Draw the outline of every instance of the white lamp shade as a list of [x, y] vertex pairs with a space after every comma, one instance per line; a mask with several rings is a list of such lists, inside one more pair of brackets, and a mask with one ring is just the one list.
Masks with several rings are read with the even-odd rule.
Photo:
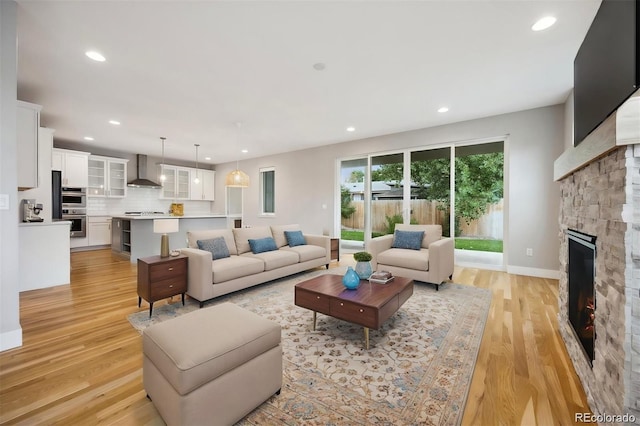
[[179, 231], [179, 219], [153, 219], [153, 232], [162, 234], [175, 233]]

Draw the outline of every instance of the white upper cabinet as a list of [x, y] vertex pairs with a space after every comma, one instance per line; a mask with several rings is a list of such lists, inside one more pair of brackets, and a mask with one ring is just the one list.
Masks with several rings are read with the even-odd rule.
[[17, 101], [16, 122], [17, 147], [18, 171], [18, 188], [21, 190], [38, 187], [38, 140], [39, 122], [41, 106], [21, 101]]
[[[191, 169], [191, 193], [190, 200], [197, 200], [214, 201], [215, 171], [200, 169]], [[196, 174], [199, 180], [198, 184], [195, 182]]]
[[[161, 196], [162, 199], [182, 200], [190, 200], [190, 168], [168, 165], [160, 165], [158, 168], [158, 179], [163, 185]], [[163, 173], [165, 177], [164, 182], [160, 177]]]
[[67, 187], [75, 187], [84, 188], [88, 187], [88, 161], [90, 153], [86, 152], [66, 150], [54, 148], [52, 151], [52, 170], [62, 170], [62, 186]]
[[87, 195], [90, 197], [100, 197], [123, 198], [127, 195], [127, 164], [128, 160], [115, 158], [91, 155], [88, 160], [88, 188]]

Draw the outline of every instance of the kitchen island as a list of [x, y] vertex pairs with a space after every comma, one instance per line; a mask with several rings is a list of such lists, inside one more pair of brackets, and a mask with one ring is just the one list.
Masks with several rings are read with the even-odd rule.
[[196, 215], [175, 216], [169, 215], [112, 215], [112, 252], [129, 257], [132, 263], [136, 263], [138, 258], [151, 256], [160, 254], [160, 245], [161, 235], [153, 233], [153, 219], [175, 219], [179, 221], [179, 232], [169, 234], [170, 250], [175, 250], [187, 247], [186, 232], [194, 230], [219, 229], [230, 228], [234, 218], [226, 215], [204, 214]]
[[18, 243], [19, 257], [19, 288], [20, 292], [66, 284], [70, 284], [70, 221], [55, 221], [53, 222], [31, 222], [19, 224], [19, 239]]

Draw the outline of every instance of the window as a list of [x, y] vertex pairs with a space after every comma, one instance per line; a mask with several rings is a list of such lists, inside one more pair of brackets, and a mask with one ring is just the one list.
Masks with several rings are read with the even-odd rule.
[[275, 215], [275, 168], [260, 168], [261, 208], [261, 214], [266, 215]]

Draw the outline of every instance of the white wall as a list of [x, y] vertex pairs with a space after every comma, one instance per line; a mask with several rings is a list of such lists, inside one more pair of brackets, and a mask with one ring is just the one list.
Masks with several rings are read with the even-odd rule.
[[[564, 105], [552, 106], [435, 127], [365, 139], [255, 159], [240, 160], [240, 168], [251, 177], [251, 186], [244, 190], [244, 223], [253, 226], [275, 224], [300, 223], [305, 231], [317, 233], [332, 232], [334, 228], [334, 194], [337, 184], [335, 180], [336, 158], [362, 155], [399, 149], [424, 147], [450, 142], [491, 138], [509, 135], [505, 156], [509, 168], [506, 176], [505, 199], [509, 209], [504, 214], [510, 228], [505, 243], [509, 272], [531, 275], [557, 277], [559, 268], [558, 257], [558, 211], [559, 207], [558, 186], [553, 180], [553, 161], [564, 151]], [[259, 171], [260, 167], [276, 167], [276, 215], [272, 218], [259, 217]], [[235, 167], [235, 162], [215, 166], [218, 174], [216, 194], [224, 194], [224, 176]], [[224, 199], [218, 198], [214, 203], [214, 211], [224, 211]], [[526, 248], [533, 248], [533, 257], [526, 256]]]
[[16, 27], [17, 23], [16, 14], [16, 2], [2, 0], [0, 4], [0, 80], [0, 194], [9, 198], [9, 209], [0, 210], [0, 351], [23, 345], [19, 314], [19, 290], [18, 249], [18, 224], [17, 163], [16, 114], [17, 84]]

